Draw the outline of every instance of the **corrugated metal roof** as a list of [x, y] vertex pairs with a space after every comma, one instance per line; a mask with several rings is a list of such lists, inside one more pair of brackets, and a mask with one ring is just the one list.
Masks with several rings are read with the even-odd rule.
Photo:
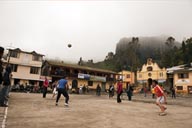
[[40, 54], [35, 51], [30, 52], [22, 50], [18, 48], [14, 49], [9, 48], [8, 50], [13, 51], [18, 51], [23, 53], [32, 54], [43, 56], [45, 55], [41, 54]]
[[84, 66], [77, 65], [73, 64], [69, 64], [62, 62], [54, 61], [46, 60], [46, 62], [47, 62], [51, 65], [61, 66], [66, 67], [77, 69], [86, 70], [93, 71], [102, 72], [106, 73], [117, 74], [116, 72], [108, 70], [95, 68]]

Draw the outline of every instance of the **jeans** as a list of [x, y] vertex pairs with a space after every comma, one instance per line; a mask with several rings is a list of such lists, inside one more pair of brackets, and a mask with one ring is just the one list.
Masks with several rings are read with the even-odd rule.
[[121, 91], [118, 95], [117, 93], [117, 103], [120, 103], [121, 102], [121, 98], [120, 98], [122, 93]]
[[3, 86], [1, 90], [0, 91], [0, 105], [7, 104], [8, 100], [8, 96], [7, 98], [9, 91], [9, 86]]
[[43, 87], [43, 98], [46, 98], [47, 88], [48, 87]]
[[132, 99], [132, 92], [127, 92], [128, 100], [131, 101]]
[[66, 89], [58, 88], [58, 92], [56, 102], [57, 104], [60, 98], [60, 97], [62, 93], [65, 98], [65, 103], [69, 104], [68, 103], [69, 99], [69, 96]]

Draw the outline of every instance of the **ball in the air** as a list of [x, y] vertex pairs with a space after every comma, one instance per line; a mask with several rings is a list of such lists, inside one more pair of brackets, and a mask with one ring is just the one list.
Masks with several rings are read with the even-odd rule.
[[70, 44], [68, 44], [68, 47], [71, 48], [73, 46]]

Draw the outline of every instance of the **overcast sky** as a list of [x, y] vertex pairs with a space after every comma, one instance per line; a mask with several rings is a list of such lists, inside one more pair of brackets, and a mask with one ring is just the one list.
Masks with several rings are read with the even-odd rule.
[[[10, 1], [0, 0], [0, 45], [6, 47], [12, 45], [12, 47], [18, 47], [25, 50], [32, 51], [34, 50], [45, 55], [50, 58], [58, 58], [70, 61], [78, 61], [81, 56], [84, 60], [93, 59], [95, 61], [99, 61], [104, 59], [108, 52], [115, 52], [116, 43], [123, 37], [142, 36], [148, 36], [171, 35], [179, 41], [192, 36], [192, 2], [189, 0], [135, 0], [121, 1], [117, 0], [109, 1], [82, 1], [78, 0], [74, 1], [66, 1], [58, 0], [60, 1], [43, 0], [40, 2], [36, 1], [22, 0], [21, 1], [15, 0]], [[72, 43], [72, 48], [67, 48], [68, 43]]]

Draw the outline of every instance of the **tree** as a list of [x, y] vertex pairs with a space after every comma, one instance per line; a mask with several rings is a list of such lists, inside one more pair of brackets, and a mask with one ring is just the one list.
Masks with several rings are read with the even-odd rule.
[[174, 62], [175, 58], [174, 60], [175, 54], [177, 51], [177, 47], [175, 45], [175, 39], [172, 37], [168, 37], [168, 38], [165, 43], [166, 47], [166, 49], [162, 55], [162, 57], [161, 58], [163, 67], [171, 67], [177, 64], [176, 63], [175, 60]]

